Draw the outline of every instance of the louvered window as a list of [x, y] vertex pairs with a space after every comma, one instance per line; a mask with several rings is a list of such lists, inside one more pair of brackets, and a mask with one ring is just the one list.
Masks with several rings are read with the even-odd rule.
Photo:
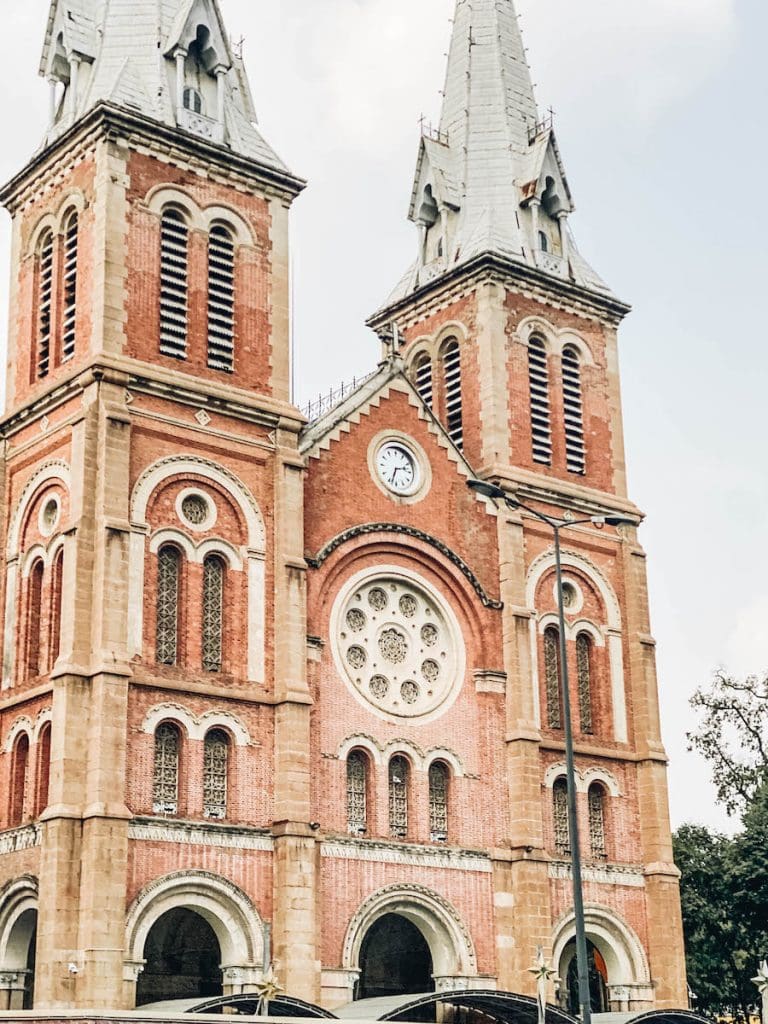
[[590, 846], [591, 854], [594, 859], [606, 859], [605, 812], [605, 792], [602, 786], [595, 784], [589, 788], [588, 797]]
[[52, 668], [60, 654], [61, 638], [62, 596], [64, 552], [60, 550], [54, 562], [52, 575], [51, 590], [51, 613], [50, 645], [49, 657]]
[[234, 326], [235, 248], [233, 234], [223, 225], [215, 225], [210, 232], [208, 246], [208, 365], [213, 369], [232, 372], [234, 368]]
[[405, 758], [398, 756], [390, 760], [389, 771], [389, 815], [390, 831], [393, 836], [403, 838], [407, 835], [408, 827], [408, 803], [409, 765]]
[[586, 470], [586, 456], [583, 421], [583, 402], [580, 359], [577, 351], [571, 347], [564, 349], [562, 360], [566, 454], [567, 468], [570, 472], [583, 475]]
[[415, 385], [418, 392], [425, 403], [428, 407], [432, 408], [433, 402], [433, 375], [432, 362], [429, 356], [424, 355], [417, 360], [415, 370]]
[[203, 577], [202, 661], [204, 670], [210, 672], [220, 672], [222, 668], [223, 634], [223, 608], [225, 573], [225, 565], [220, 556], [209, 556], [204, 560]]
[[179, 359], [185, 359], [187, 354], [188, 312], [188, 252], [189, 232], [183, 216], [177, 209], [169, 208], [163, 212], [161, 222], [161, 271], [160, 294], [160, 353]]
[[533, 461], [540, 464], [550, 466], [552, 459], [552, 443], [549, 386], [549, 375], [547, 355], [544, 343], [539, 338], [532, 338], [529, 343], [529, 379], [531, 414], [532, 448]]
[[555, 851], [560, 854], [565, 855], [570, 854], [570, 840], [568, 814], [568, 793], [566, 780], [562, 778], [556, 781], [553, 788], [553, 806]]
[[544, 657], [547, 718], [548, 727], [554, 729], [562, 728], [559, 633], [555, 627], [548, 627], [544, 634]]
[[180, 744], [180, 735], [177, 727], [168, 723], [163, 723], [156, 729], [155, 738], [153, 791], [153, 814], [178, 814]]
[[25, 798], [30, 747], [29, 736], [23, 732], [15, 741], [11, 766], [11, 796], [9, 810], [9, 823], [11, 827], [16, 827], [22, 824], [24, 813]]
[[177, 549], [166, 545], [158, 553], [157, 613], [156, 636], [156, 658], [159, 664], [176, 665], [178, 656], [178, 636], [180, 573], [181, 559]]
[[443, 371], [444, 377], [446, 429], [451, 439], [460, 450], [463, 446], [463, 422], [461, 359], [459, 343], [455, 339], [448, 342], [443, 351]]
[[583, 733], [589, 734], [593, 732], [592, 694], [591, 674], [592, 648], [591, 638], [584, 633], [580, 633], [576, 641], [578, 689], [579, 700], [581, 729]]
[[44, 566], [42, 561], [37, 561], [31, 571], [28, 582], [27, 646], [27, 676], [32, 679], [41, 673], [42, 638], [41, 634], [42, 624], [42, 597], [44, 573]]
[[54, 241], [52, 232], [46, 232], [41, 241], [39, 252], [39, 278], [37, 360], [36, 372], [39, 379], [46, 377], [50, 369], [53, 307], [53, 277]]
[[79, 223], [78, 214], [74, 211], [67, 220], [64, 231], [64, 262], [62, 344], [62, 360], [66, 361], [74, 356], [76, 345], [76, 333]]
[[183, 92], [183, 102], [184, 108], [198, 114], [202, 113], [203, 107], [203, 103], [201, 94], [197, 89], [190, 87], [186, 87]]
[[447, 767], [439, 761], [431, 765], [429, 771], [429, 801], [430, 823], [430, 834], [432, 842], [446, 842], [448, 837], [448, 798], [449, 776]]
[[204, 814], [206, 818], [221, 820], [227, 817], [229, 746], [229, 738], [223, 730], [212, 730], [205, 736], [204, 751]]
[[347, 782], [347, 814], [348, 830], [351, 835], [358, 835], [365, 834], [367, 830], [367, 787], [368, 759], [361, 751], [353, 751], [348, 755], [346, 776]]

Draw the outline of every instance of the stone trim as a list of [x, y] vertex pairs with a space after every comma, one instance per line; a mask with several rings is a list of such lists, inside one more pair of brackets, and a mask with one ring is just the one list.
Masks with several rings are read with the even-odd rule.
[[0, 833], [0, 855], [10, 854], [41, 846], [42, 840], [41, 828], [34, 824]]
[[458, 870], [479, 873], [492, 873], [492, 863], [488, 854], [461, 850], [433, 849], [429, 847], [422, 847], [371, 841], [356, 841], [339, 838], [325, 841], [321, 845], [321, 854], [323, 858], [361, 861], [377, 863], [392, 863], [404, 866], [426, 867], [444, 870]]
[[260, 851], [272, 853], [274, 846], [272, 836], [252, 830], [226, 826], [216, 826], [199, 823], [136, 818], [128, 826], [129, 840], [148, 842], [164, 842], [176, 845], [197, 845], [209, 847]]
[[[645, 888], [645, 876], [642, 868], [636, 866], [606, 865], [594, 866], [586, 865], [581, 868], [584, 881], [593, 881], [601, 884], [639, 888]], [[572, 880], [572, 869], [569, 862], [551, 861], [548, 867], [549, 878], [555, 880]]]

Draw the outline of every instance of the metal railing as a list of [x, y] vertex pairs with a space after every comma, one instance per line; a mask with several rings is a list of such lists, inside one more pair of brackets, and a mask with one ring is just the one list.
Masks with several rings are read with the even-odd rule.
[[309, 422], [313, 422], [325, 415], [351, 395], [356, 390], [373, 377], [379, 371], [375, 370], [370, 373], [361, 377], [353, 377], [351, 381], [345, 382], [316, 399], [311, 400], [301, 407], [302, 412]]

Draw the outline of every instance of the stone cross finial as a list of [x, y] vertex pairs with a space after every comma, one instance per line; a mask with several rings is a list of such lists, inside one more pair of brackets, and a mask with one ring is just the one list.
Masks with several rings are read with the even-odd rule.
[[556, 975], [556, 971], [552, 969], [551, 965], [544, 959], [543, 948], [539, 945], [533, 967], [529, 969], [529, 973], [533, 974], [537, 981], [538, 1024], [545, 1024], [547, 996], [547, 991], [549, 983]]

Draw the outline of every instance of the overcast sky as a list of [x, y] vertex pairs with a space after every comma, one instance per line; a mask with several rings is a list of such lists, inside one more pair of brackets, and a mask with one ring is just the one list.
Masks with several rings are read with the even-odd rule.
[[[635, 305], [620, 337], [631, 495], [650, 516], [640, 535], [650, 555], [651, 593], [675, 826], [688, 819], [725, 827], [704, 767], [687, 749], [684, 732], [695, 724], [686, 701], [719, 665], [739, 674], [768, 670], [768, 559], [765, 540], [768, 487], [764, 438], [768, 365], [765, 325], [768, 146], [765, 136], [767, 3], [758, 0], [517, 0], [540, 106], [555, 108], [559, 142], [578, 209], [572, 221], [582, 252], [619, 295]], [[372, 367], [379, 351], [363, 320], [379, 306], [414, 255], [414, 230], [405, 219], [417, 149], [419, 117], [438, 118], [454, 0], [221, 0], [232, 37], [242, 37], [263, 132], [294, 171], [309, 179], [311, 187], [296, 204], [293, 225], [296, 307], [297, 391], [300, 401]], [[4, 124], [0, 176], [5, 180], [19, 169], [41, 140], [46, 117], [47, 88], [35, 75], [49, 0], [5, 1]], [[8, 220], [0, 228], [0, 282], [7, 280]], [[0, 291], [0, 316], [6, 321], [7, 289]]]

